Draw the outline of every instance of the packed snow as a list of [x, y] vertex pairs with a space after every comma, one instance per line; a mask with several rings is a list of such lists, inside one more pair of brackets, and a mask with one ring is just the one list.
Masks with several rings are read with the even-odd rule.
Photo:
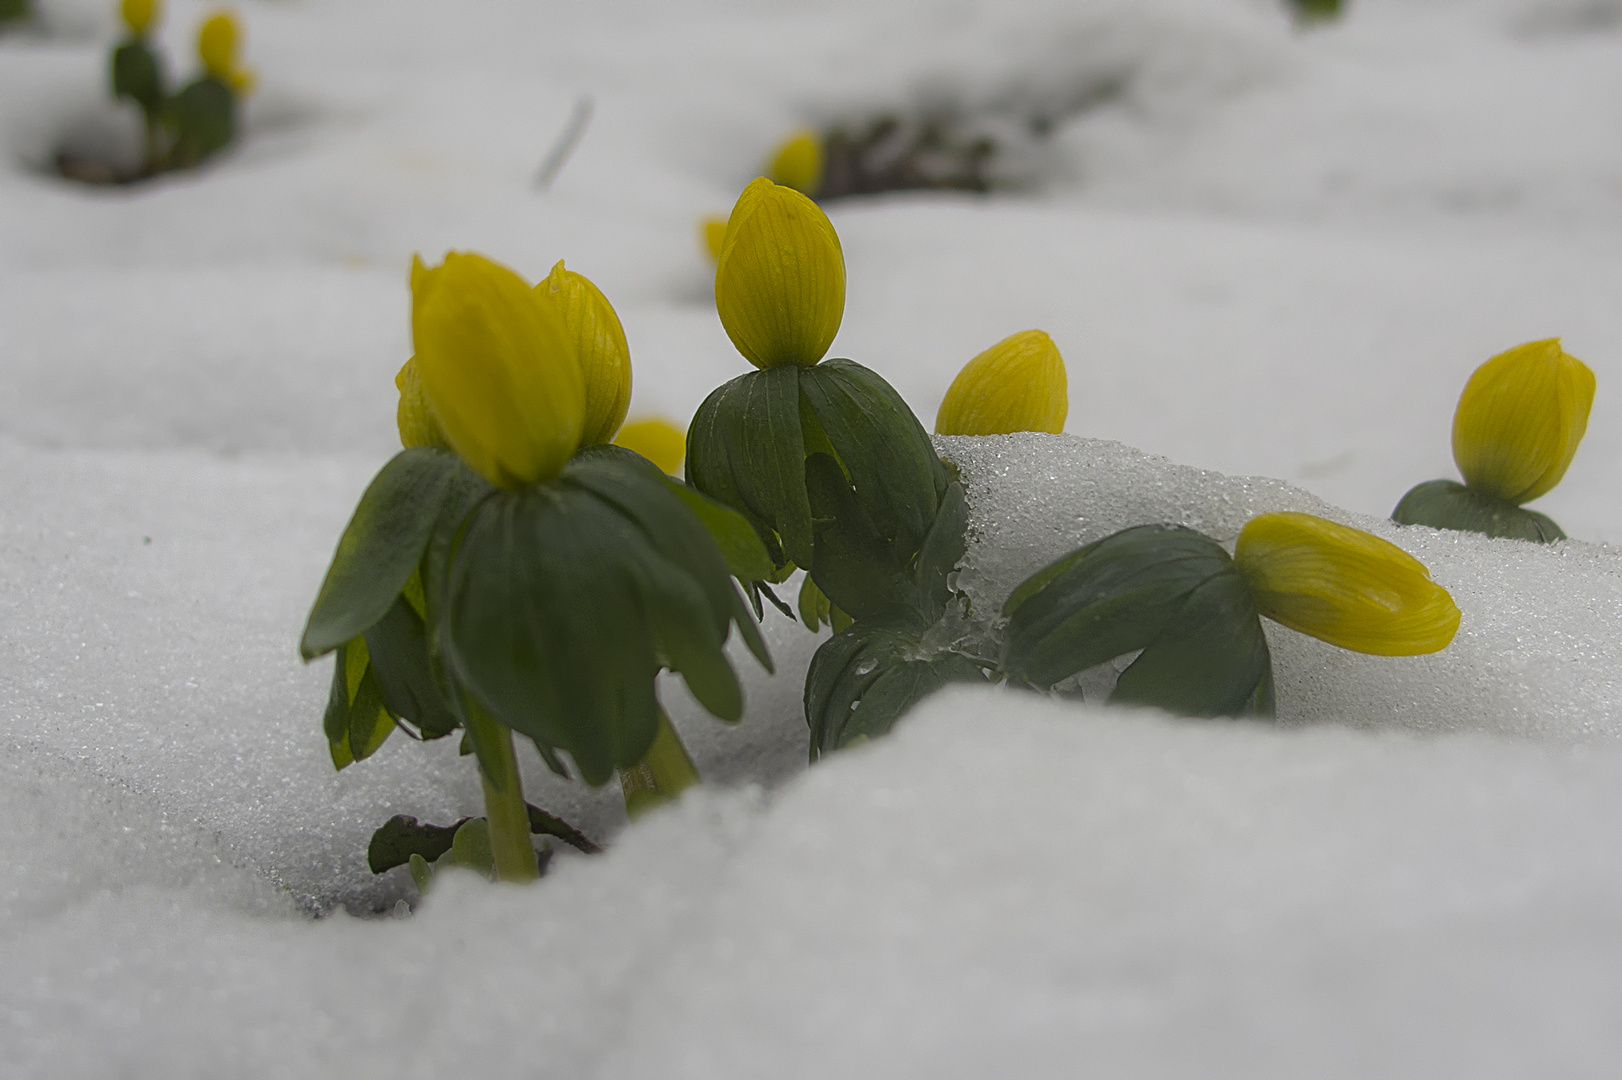
[[[1622, 321], [1622, 4], [1607, 0], [1352, 0], [1343, 21], [1300, 31], [1273, 0], [927, 0], [580, 4], [563, 0], [242, 0], [247, 62], [260, 72], [241, 146], [199, 172], [124, 189], [85, 189], [47, 171], [64, 140], [127, 148], [133, 118], [103, 101], [111, 2], [37, 0], [38, 20], [0, 39], [0, 828], [0, 1076], [983, 1076], [1613, 1076], [1622, 1066], [1622, 793], [1622, 503]], [[409, 352], [407, 269], [412, 252], [481, 249], [535, 280], [560, 258], [601, 285], [624, 319], [637, 372], [632, 412], [686, 419], [710, 388], [747, 369], [716, 321], [697, 222], [728, 207], [776, 139], [795, 127], [930, 108], [999, 137], [1004, 191], [987, 197], [902, 194], [829, 206], [848, 260], [849, 302], [835, 350], [881, 371], [928, 422], [960, 364], [1016, 329], [1049, 330], [1070, 368], [1070, 435], [939, 440], [971, 493], [971, 545], [958, 578], [983, 613], [1051, 558], [1125, 525], [1176, 520], [1228, 541], [1253, 513], [1302, 509], [1374, 531], [1424, 560], [1464, 613], [1447, 652], [1400, 660], [1351, 655], [1272, 624], [1279, 722], [1189, 721], [995, 689], [948, 691], [923, 704], [888, 738], [807, 767], [802, 676], [820, 637], [767, 610], [775, 677], [734, 649], [750, 700], [738, 727], [710, 720], [673, 680], [662, 691], [708, 785], [628, 828], [617, 792], [566, 784], [526, 757], [528, 796], [611, 845], [602, 857], [561, 851], [538, 887], [496, 887], [454, 875], [421, 902], [403, 868], [375, 879], [364, 867], [366, 837], [394, 812], [442, 823], [481, 810], [476, 775], [454, 744], [392, 739], [375, 757], [335, 774], [320, 729], [328, 662], [300, 665], [294, 643], [337, 537], [365, 482], [395, 448], [393, 375]], [[1574, 539], [1547, 547], [1391, 525], [1384, 517], [1414, 482], [1451, 476], [1451, 409], [1471, 369], [1505, 347], [1555, 334], [1599, 376], [1589, 435], [1562, 485], [1539, 503]], [[584, 138], [544, 191], [535, 174], [583, 100], [592, 107]], [[205, 5], [175, 0], [162, 36], [180, 73]]]

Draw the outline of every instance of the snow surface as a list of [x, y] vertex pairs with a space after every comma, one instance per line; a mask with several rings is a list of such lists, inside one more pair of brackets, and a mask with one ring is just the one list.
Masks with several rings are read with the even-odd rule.
[[[1621, 783], [1622, 564], [1622, 431], [1614, 390], [1622, 347], [1622, 4], [1611, 0], [1355, 0], [1342, 24], [1298, 34], [1271, 0], [929, 0], [579, 4], [573, 0], [243, 0], [248, 59], [261, 73], [241, 148], [200, 173], [121, 191], [87, 191], [42, 171], [60, 140], [106, 138], [131, 121], [100, 101], [111, 3], [41, 0], [41, 24], [0, 43], [0, 785], [0, 1076], [950, 1076], [1614, 1076], [1622, 1062]], [[1002, 136], [1012, 193], [986, 198], [901, 195], [834, 206], [852, 289], [836, 351], [881, 370], [927, 420], [958, 366], [994, 340], [1033, 325], [1052, 332], [1070, 366], [1072, 436], [941, 441], [971, 486], [973, 543], [960, 579], [986, 611], [1023, 575], [1078, 543], [1143, 520], [1179, 520], [1228, 539], [1253, 512], [1302, 508], [1377, 531], [1425, 560], [1465, 613], [1457, 643], [1435, 658], [1354, 657], [1272, 625], [1281, 723], [1196, 723], [990, 691], [941, 694], [881, 742], [806, 769], [800, 680], [819, 638], [768, 612], [776, 678], [739, 653], [750, 709], [736, 729], [708, 720], [674, 683], [665, 697], [710, 786], [629, 829], [614, 794], [565, 785], [525, 760], [530, 797], [615, 845], [601, 858], [560, 854], [544, 884], [526, 891], [452, 880], [409, 919], [357, 919], [416, 899], [403, 870], [375, 880], [363, 868], [365, 836], [392, 812], [443, 822], [479, 809], [475, 780], [453, 744], [392, 739], [376, 757], [335, 775], [318, 728], [328, 669], [298, 664], [293, 643], [357, 493], [394, 447], [392, 375], [408, 352], [406, 270], [411, 252], [482, 249], [535, 279], [560, 257], [601, 284], [624, 318], [637, 369], [633, 411], [687, 417], [710, 388], [745, 369], [716, 321], [695, 222], [728, 206], [774, 139], [793, 126], [929, 105]], [[1552, 548], [1396, 527], [1379, 521], [1412, 483], [1450, 475], [1448, 424], [1463, 379], [1493, 352], [1556, 333], [1600, 378], [1590, 432], [1562, 486], [1538, 504], [1577, 539]], [[547, 191], [534, 174], [582, 95], [594, 104], [586, 137]], [[179, 59], [204, 5], [176, 0], [164, 28]], [[1022, 134], [1038, 115], [1057, 124], [1047, 142]]]

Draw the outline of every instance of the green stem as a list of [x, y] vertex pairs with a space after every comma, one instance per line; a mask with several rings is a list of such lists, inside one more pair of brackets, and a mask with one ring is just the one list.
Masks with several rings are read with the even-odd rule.
[[528, 809], [523, 795], [511, 730], [482, 714], [481, 709], [469, 709], [467, 723], [478, 753], [492, 855], [498, 880], [514, 882], [529, 882], [539, 877], [536, 854], [530, 838]]
[[163, 160], [161, 137], [161, 121], [153, 112], [146, 113], [145, 164], [146, 175], [153, 175], [161, 171]]
[[657, 731], [653, 743], [641, 761], [635, 766], [620, 773], [622, 792], [628, 816], [633, 820], [649, 810], [675, 800], [685, 789], [701, 782], [692, 760], [661, 706], [659, 710]]

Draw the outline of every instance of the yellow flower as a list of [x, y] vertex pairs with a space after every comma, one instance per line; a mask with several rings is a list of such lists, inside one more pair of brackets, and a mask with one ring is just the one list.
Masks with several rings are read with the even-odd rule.
[[1595, 389], [1595, 378], [1588, 366], [1563, 351], [1557, 338], [1520, 345], [1487, 361], [1470, 376], [1455, 413], [1452, 437], [1453, 455], [1468, 487], [1520, 504], [1536, 499], [1553, 488], [1564, 475], [1585, 432]]
[[719, 259], [727, 227], [727, 219], [716, 216], [707, 216], [701, 219], [700, 227], [702, 239], [706, 250], [713, 262]]
[[254, 83], [254, 73], [249, 69], [239, 66], [237, 54], [241, 31], [235, 14], [226, 8], [213, 13], [201, 26], [198, 39], [198, 54], [208, 74], [231, 87], [240, 94], [248, 94]]
[[150, 28], [161, 16], [161, 3], [157, 0], [122, 0], [120, 11], [122, 19], [135, 38], [144, 38]]
[[838, 237], [824, 212], [806, 196], [761, 177], [751, 182], [740, 196], [729, 219], [718, 262], [715, 289], [718, 312], [726, 332], [740, 352], [759, 369], [790, 364], [813, 366], [825, 355], [841, 324], [845, 297], [845, 266]]
[[536, 292], [555, 307], [569, 333], [581, 371], [585, 396], [585, 415], [581, 445], [610, 442], [624, 420], [631, 395], [632, 370], [626, 338], [618, 316], [604, 294], [586, 277], [566, 269], [562, 259], [553, 268], [549, 276], [536, 286]]
[[938, 412], [934, 431], [942, 435], [991, 435], [1026, 431], [1062, 433], [1068, 410], [1067, 379], [1063, 359], [1048, 333], [1029, 329], [1006, 338], [976, 356], [960, 371], [948, 390]]
[[619, 431], [614, 440], [615, 445], [637, 452], [669, 475], [680, 475], [686, 451], [685, 435], [681, 429], [666, 419], [658, 417], [647, 417], [628, 422]]
[[1448, 592], [1431, 580], [1427, 567], [1394, 545], [1368, 533], [1303, 513], [1273, 513], [1252, 518], [1240, 533], [1233, 560], [1250, 585], [1260, 613], [1298, 631], [1352, 651], [1389, 656], [1437, 652], [1448, 645], [1457, 631], [1461, 615]]
[[824, 167], [824, 152], [818, 133], [812, 130], [803, 128], [794, 132], [776, 149], [769, 163], [768, 174], [775, 183], [792, 188], [808, 196], [814, 196], [820, 186]]
[[450, 445], [481, 475], [501, 487], [517, 488], [555, 477], [579, 445], [585, 417], [585, 390], [571, 335], [558, 312], [513, 272], [475, 253], [450, 253], [441, 266], [429, 270], [415, 258], [412, 275], [415, 358], [423, 395]]
[[416, 359], [412, 357], [402, 367], [394, 379], [400, 395], [397, 411], [397, 426], [403, 447], [425, 446], [445, 450], [452, 449], [423, 393], [420, 374]]

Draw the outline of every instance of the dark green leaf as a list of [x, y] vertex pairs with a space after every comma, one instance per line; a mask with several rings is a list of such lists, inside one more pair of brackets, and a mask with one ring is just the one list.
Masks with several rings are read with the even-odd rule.
[[408, 601], [401, 595], [383, 617], [364, 634], [371, 665], [384, 705], [392, 715], [409, 721], [419, 729], [424, 738], [431, 739], [449, 735], [461, 722], [442, 694], [432, 674], [424, 623]]
[[350, 706], [349, 719], [348, 748], [355, 761], [364, 760], [377, 751], [395, 729], [395, 724], [384, 703], [374, 667], [368, 665]]
[[228, 145], [234, 137], [237, 121], [237, 104], [235, 92], [223, 82], [211, 76], [203, 76], [184, 87], [168, 103], [166, 121], [173, 134], [174, 142], [171, 152], [172, 164], [181, 167], [189, 167]]
[[530, 832], [534, 834], [542, 834], [555, 837], [587, 854], [596, 854], [603, 851], [602, 846], [588, 837], [566, 821], [527, 803]]
[[666, 481], [671, 489], [702, 522], [723, 556], [731, 573], [741, 581], [768, 580], [776, 573], [776, 567], [753, 525], [738, 512], [683, 483], [667, 477]]
[[860, 620], [908, 603], [916, 597], [916, 589], [906, 569], [912, 553], [898, 551], [894, 544], [879, 534], [847, 482], [838, 463], [826, 453], [816, 453], [806, 461], [806, 487], [816, 519], [816, 546], [809, 570], [818, 587], [832, 603]]
[[1559, 526], [1544, 514], [1526, 509], [1506, 500], [1475, 490], [1453, 481], [1438, 480], [1420, 484], [1408, 492], [1393, 511], [1392, 520], [1402, 524], [1426, 525], [1434, 528], [1476, 532], [1490, 537], [1519, 539], [1545, 543], [1565, 539], [1566, 535]]
[[947, 482], [946, 473], [925, 430], [897, 392], [876, 373], [847, 359], [831, 359], [801, 372], [799, 384], [805, 403], [849, 478], [857, 500], [879, 536], [893, 543], [904, 559], [910, 561], [934, 521]]
[[1002, 667], [1010, 677], [1042, 690], [1084, 670], [1130, 652], [1143, 651], [1119, 678], [1112, 700], [1156, 706], [1187, 715], [1234, 715], [1270, 703], [1270, 659], [1251, 593], [1220, 544], [1183, 526], [1161, 526], [1129, 528], [1074, 552], [1032, 576], [1010, 598]]
[[804, 447], [800, 418], [800, 368], [794, 364], [743, 375], [715, 390], [700, 407], [689, 430], [687, 475], [694, 488], [740, 511], [776, 533], [788, 558], [802, 565], [809, 565], [812, 553], [811, 515], [804, 488]]
[[950, 651], [925, 652], [922, 641], [931, 623], [915, 611], [904, 609], [852, 623], [819, 647], [807, 673], [805, 704], [812, 760], [825, 753], [888, 732], [898, 718], [924, 697], [950, 682], [983, 683], [986, 675], [974, 660]]
[[367, 489], [343, 535], [309, 617], [301, 643], [301, 654], [308, 660], [333, 649], [367, 630], [387, 613], [421, 559], [442, 508], [459, 474], [469, 471], [451, 454], [425, 448], [404, 449], [379, 472]]
[[369, 844], [367, 854], [368, 866], [374, 874], [381, 874], [398, 866], [407, 864], [414, 853], [431, 863], [450, 850], [457, 830], [470, 819], [462, 818], [449, 827], [421, 824], [412, 816], [396, 815], [374, 832]]
[[930, 604], [932, 613], [938, 614], [954, 591], [950, 586], [952, 575], [965, 554], [968, 511], [963, 484], [955, 480], [946, 487], [935, 518], [919, 552], [913, 576], [922, 598]]
[[142, 40], [125, 41], [112, 51], [110, 65], [111, 84], [114, 97], [131, 99], [149, 114], [156, 114], [162, 108], [166, 94], [165, 82], [161, 58]]

